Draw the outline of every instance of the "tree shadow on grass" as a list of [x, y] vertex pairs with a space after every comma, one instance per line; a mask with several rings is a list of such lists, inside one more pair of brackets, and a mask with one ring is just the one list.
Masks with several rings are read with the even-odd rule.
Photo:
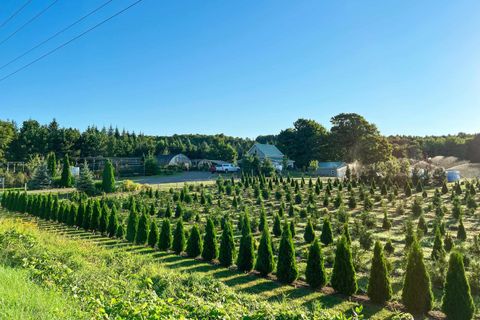
[[169, 264], [165, 264], [164, 263], [165, 267], [172, 269], [183, 269], [187, 268], [191, 266], [197, 265], [199, 262], [193, 259], [189, 259], [185, 258], [181, 260], [174, 263]]
[[239, 275], [233, 278], [229, 279], [223, 281], [227, 286], [234, 287], [246, 284], [250, 282], [254, 281], [258, 279], [256, 276], [247, 274], [239, 273], [237, 274]]

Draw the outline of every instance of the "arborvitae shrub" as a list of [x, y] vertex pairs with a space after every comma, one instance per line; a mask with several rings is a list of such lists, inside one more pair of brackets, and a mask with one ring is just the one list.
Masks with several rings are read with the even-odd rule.
[[[86, 205], [84, 201], [80, 202], [75, 223], [76, 226], [81, 227], [83, 226], [83, 222], [86, 210]], [[54, 203], [52, 203], [51, 213], [52, 212], [54, 211]]]
[[271, 240], [270, 235], [268, 228], [264, 228], [262, 232], [262, 236], [261, 237], [256, 261], [255, 270], [259, 272], [263, 276], [265, 276], [272, 272], [274, 267], [274, 260]]
[[471, 295], [469, 283], [466, 278], [462, 254], [453, 251], [450, 255], [449, 264], [444, 289], [444, 295], [442, 301], [442, 310], [447, 315], [448, 319], [469, 320], [473, 318], [475, 311], [475, 306]]
[[434, 242], [431, 255], [432, 260], [439, 260], [444, 258], [446, 254], [443, 244], [440, 231], [437, 225], [435, 228], [435, 235]]
[[227, 220], [224, 225], [222, 234], [221, 239], [219, 254], [219, 260], [221, 265], [225, 267], [230, 267], [233, 263], [235, 252], [235, 245], [233, 235], [233, 231], [231, 223]]
[[73, 186], [73, 178], [70, 169], [70, 165], [69, 158], [67, 154], [66, 153], [63, 159], [63, 164], [61, 176], [61, 186], [68, 188], [72, 186]]
[[72, 226], [74, 226], [77, 215], [78, 209], [77, 205], [73, 204], [74, 205], [71, 205], [69, 213], [67, 220], [67, 225]]
[[186, 252], [189, 257], [194, 258], [198, 257], [202, 251], [202, 246], [200, 234], [197, 225], [194, 225], [192, 228], [188, 239]]
[[381, 244], [377, 241], [375, 244], [374, 253], [370, 274], [368, 289], [368, 295], [372, 302], [382, 304], [391, 299], [392, 295], [392, 290], [389, 277], [386, 260], [384, 256], [383, 251]]
[[295, 237], [295, 225], [293, 220], [291, 221], [290, 222], [289, 226], [292, 238]]
[[457, 239], [459, 239], [461, 241], [465, 241], [467, 238], [466, 230], [463, 223], [463, 219], [460, 219], [457, 234]]
[[207, 261], [210, 261], [216, 259], [218, 255], [218, 250], [216, 237], [215, 228], [212, 218], [208, 218], [207, 221], [205, 231], [206, 232], [204, 238], [203, 245], [202, 258]]
[[278, 253], [277, 268], [276, 272], [277, 278], [280, 282], [285, 283], [291, 283], [297, 279], [298, 273], [296, 262], [295, 250], [289, 226], [286, 223], [283, 228], [282, 236], [279, 247]]
[[109, 237], [113, 237], [116, 235], [116, 231], [118, 227], [119, 224], [118, 219], [117, 209], [115, 205], [113, 203], [112, 207], [108, 221], [107, 233]]
[[170, 249], [172, 245], [172, 238], [170, 220], [166, 218], [165, 218], [162, 223], [158, 244], [158, 248], [163, 251], [166, 251]]
[[148, 238], [149, 228], [149, 218], [146, 213], [143, 213], [140, 218], [138, 224], [138, 226], [135, 243], [139, 244], [145, 244]]
[[254, 265], [254, 249], [253, 238], [251, 232], [250, 223], [249, 218], [247, 212], [243, 218], [242, 236], [240, 241], [240, 245], [237, 260], [237, 266], [238, 270], [244, 272], [248, 272], [252, 270]]
[[430, 278], [423, 259], [423, 253], [418, 243], [415, 239], [412, 244], [408, 255], [408, 259], [402, 293], [402, 301], [407, 311], [415, 315], [424, 314], [431, 310], [433, 302], [433, 295], [431, 289], [431, 285]]
[[306, 268], [306, 280], [309, 285], [314, 289], [319, 288], [325, 286], [327, 280], [324, 265], [324, 260], [318, 240], [314, 239], [309, 249], [309, 251]]
[[156, 246], [159, 241], [159, 232], [158, 227], [154, 218], [152, 221], [150, 225], [150, 229], [147, 242], [149, 246], [153, 248]]
[[138, 216], [135, 211], [131, 210], [128, 219], [127, 224], [126, 237], [127, 241], [131, 242], [135, 242], [138, 226]]
[[102, 213], [100, 217], [99, 227], [99, 231], [104, 234], [107, 230], [108, 224], [109, 210], [107, 206], [105, 204], [102, 209]]
[[172, 247], [173, 251], [177, 254], [179, 254], [185, 250], [185, 245], [186, 241], [185, 238], [185, 233], [184, 229], [183, 222], [180, 218], [177, 222], [176, 227], [174, 233], [174, 235]]
[[312, 223], [310, 219], [308, 219], [304, 234], [304, 239], [306, 243], [311, 243], [315, 238], [315, 234], [314, 229]]
[[274, 236], [279, 237], [281, 234], [282, 233], [281, 228], [281, 223], [279, 215], [275, 215], [273, 228], [273, 232]]
[[389, 255], [392, 255], [394, 253], [395, 249], [392, 243], [391, 239], [388, 239], [384, 247], [385, 252]]
[[[93, 213], [93, 206], [91, 202], [88, 202], [86, 206], [86, 210], [83, 219], [83, 228], [86, 230], [90, 230], [90, 223]], [[57, 219], [60, 212], [60, 205], [59, 207], [59, 212], [57, 216]]]
[[332, 243], [333, 241], [333, 235], [330, 222], [328, 218], [325, 218], [323, 224], [322, 232], [320, 238], [321, 241], [324, 245], [328, 245]]
[[336, 248], [334, 265], [331, 280], [332, 287], [338, 292], [346, 295], [350, 295], [354, 294], [357, 290], [357, 286], [356, 275], [352, 259], [351, 251], [346, 239], [342, 236], [339, 240]]
[[114, 192], [115, 190], [115, 184], [114, 169], [112, 164], [110, 160], [106, 160], [104, 164], [104, 167], [102, 177], [102, 187], [104, 192], [109, 193]]
[[97, 200], [95, 200], [93, 204], [93, 211], [92, 216], [90, 222], [90, 228], [93, 230], [98, 230], [100, 222], [100, 218], [102, 211], [102, 209], [99, 201]]

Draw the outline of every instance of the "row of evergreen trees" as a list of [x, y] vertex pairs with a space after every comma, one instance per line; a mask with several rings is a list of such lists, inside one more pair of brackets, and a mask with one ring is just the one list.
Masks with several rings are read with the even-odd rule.
[[[222, 266], [229, 267], [233, 265], [236, 256], [237, 269], [242, 272], [256, 271], [262, 276], [267, 276], [275, 270], [278, 281], [288, 284], [298, 280], [298, 271], [294, 244], [292, 237], [291, 226], [286, 223], [283, 225], [277, 259], [274, 258], [272, 243], [268, 226], [264, 225], [259, 245], [255, 255], [255, 245], [248, 213], [243, 214], [241, 226], [242, 234], [237, 255], [233, 235], [233, 230], [229, 219], [222, 221], [222, 233], [219, 246], [213, 220], [208, 217], [203, 238], [197, 225], [193, 226], [187, 239], [182, 220], [178, 219], [173, 235], [169, 219], [164, 219], [160, 229], [152, 219], [145, 213], [139, 216], [134, 202], [131, 207], [126, 229], [119, 221], [116, 206], [109, 207], [96, 199], [82, 202], [78, 205], [65, 201], [60, 201], [56, 195], [29, 195], [17, 192], [6, 192], [1, 199], [1, 206], [9, 210], [28, 213], [43, 219], [56, 221], [90, 230], [98, 231], [111, 237], [126, 238], [129, 242], [148, 245], [163, 251], [171, 250], [178, 254], [185, 252], [191, 259], [200, 256], [206, 261], [218, 260]], [[414, 314], [424, 314], [433, 308], [433, 299], [430, 278], [425, 265], [421, 248], [414, 236], [409, 251], [402, 293], [402, 300], [407, 310]], [[447, 273], [442, 308], [450, 319], [472, 319], [475, 310], [463, 264], [463, 257], [457, 252], [453, 251], [450, 256], [449, 268]], [[358, 287], [350, 246], [350, 235], [345, 224], [344, 233], [337, 241], [334, 264], [330, 281], [331, 285], [337, 292], [347, 295], [356, 294]], [[392, 296], [391, 283], [382, 245], [377, 241], [375, 245], [368, 287], [368, 295], [373, 302], [382, 304], [390, 300]], [[324, 265], [324, 260], [319, 242], [313, 232], [309, 250], [305, 275], [306, 282], [313, 288], [321, 288], [328, 283]]]

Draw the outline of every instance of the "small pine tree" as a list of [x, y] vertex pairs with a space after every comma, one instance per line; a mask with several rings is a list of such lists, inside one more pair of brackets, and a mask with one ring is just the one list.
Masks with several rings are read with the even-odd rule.
[[202, 250], [202, 244], [200, 234], [197, 226], [195, 224], [192, 228], [188, 239], [186, 252], [189, 257], [194, 258], [198, 257], [201, 254]]
[[77, 183], [76, 181], [76, 186], [77, 190], [81, 192], [85, 192], [87, 195], [91, 195], [95, 194], [95, 187], [94, 182], [93, 175], [85, 161], [80, 171], [80, 173]]
[[268, 228], [263, 228], [262, 235], [258, 249], [257, 257], [256, 261], [255, 270], [259, 272], [262, 276], [266, 276], [273, 271], [274, 265], [274, 260], [271, 240], [270, 235]]
[[368, 295], [373, 303], [382, 304], [391, 299], [392, 295], [392, 290], [389, 277], [386, 260], [384, 256], [383, 249], [379, 241], [375, 243], [374, 253], [370, 275], [368, 287]]
[[51, 178], [46, 165], [44, 164], [40, 164], [35, 170], [32, 178], [28, 184], [30, 189], [47, 189], [51, 187]]
[[184, 228], [182, 218], [177, 221], [176, 227], [174, 233], [174, 235], [172, 247], [173, 251], [177, 254], [179, 254], [185, 250], [185, 244], [186, 242]]
[[254, 265], [254, 247], [249, 218], [246, 212], [243, 218], [242, 237], [241, 236], [239, 251], [237, 259], [237, 266], [238, 270], [244, 272], [248, 272], [252, 270]]
[[306, 276], [306, 280], [309, 285], [314, 289], [323, 287], [326, 283], [326, 276], [324, 264], [324, 260], [318, 240], [319, 239], [314, 239], [310, 247], [307, 261], [306, 272], [305, 270]]
[[219, 254], [219, 260], [221, 265], [225, 267], [230, 267], [233, 263], [235, 252], [235, 245], [233, 235], [233, 230], [230, 221], [226, 221], [224, 224], [221, 240]]
[[172, 238], [170, 220], [166, 218], [166, 219], [163, 220], [158, 243], [158, 248], [162, 251], [166, 251], [170, 249], [172, 245]]
[[331, 283], [333, 288], [340, 293], [347, 295], [353, 295], [357, 290], [357, 286], [356, 275], [352, 259], [351, 251], [346, 239], [342, 236], [337, 244], [335, 255], [334, 265], [331, 279]]
[[147, 242], [149, 246], [153, 248], [156, 246], [159, 241], [159, 232], [158, 227], [154, 218], [152, 221], [150, 225], [150, 229]]
[[126, 237], [127, 241], [131, 242], [135, 242], [136, 237], [138, 228], [138, 224], [139, 222], [137, 213], [133, 210], [131, 210], [128, 219], [127, 224]]
[[215, 229], [214, 224], [212, 219], [208, 217], [205, 229], [205, 234], [203, 244], [202, 258], [207, 261], [211, 261], [217, 258], [218, 254], [218, 250]]
[[469, 320], [473, 318], [475, 311], [475, 306], [470, 291], [470, 287], [466, 277], [465, 272], [462, 255], [457, 252], [452, 252], [450, 255], [449, 264], [444, 289], [444, 295], [442, 301], [442, 310], [447, 315], [448, 319]]
[[61, 186], [68, 188], [72, 186], [73, 186], [73, 177], [70, 170], [70, 165], [69, 158], [67, 154], [66, 153], [63, 159], [63, 164], [61, 176], [61, 182], [60, 180]]
[[433, 301], [433, 295], [431, 289], [431, 285], [430, 278], [423, 259], [423, 253], [418, 243], [415, 239], [410, 248], [402, 293], [402, 300], [408, 312], [409, 312], [415, 315], [424, 314], [431, 310]]
[[326, 245], [333, 243], [333, 235], [330, 222], [328, 218], [325, 218], [324, 221], [321, 235], [320, 239], [323, 244]]
[[435, 237], [431, 255], [432, 260], [440, 260], [444, 258], [446, 254], [443, 244], [440, 231], [437, 225], [435, 228]]
[[149, 228], [149, 219], [146, 213], [144, 212], [141, 216], [138, 223], [138, 227], [135, 242], [138, 244], [145, 244], [148, 238]]
[[106, 160], [104, 164], [103, 172], [102, 177], [102, 188], [104, 192], [109, 193], [116, 191], [115, 190], [115, 184], [114, 169], [112, 164], [110, 160]]
[[315, 238], [315, 232], [312, 224], [310, 219], [308, 219], [304, 234], [304, 239], [306, 243], [312, 243]]
[[296, 262], [295, 250], [289, 225], [285, 224], [283, 229], [282, 236], [279, 247], [277, 263], [277, 269], [276, 274], [279, 281], [283, 283], [291, 283], [297, 279], [298, 273]]

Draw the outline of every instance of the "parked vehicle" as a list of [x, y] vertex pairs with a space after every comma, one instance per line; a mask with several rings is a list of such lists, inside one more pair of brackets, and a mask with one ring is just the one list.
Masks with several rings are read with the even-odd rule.
[[234, 164], [221, 164], [215, 165], [215, 166], [211, 168], [215, 170], [213, 171], [211, 170], [212, 172], [223, 173], [237, 172], [241, 169], [239, 167], [232, 165]]

